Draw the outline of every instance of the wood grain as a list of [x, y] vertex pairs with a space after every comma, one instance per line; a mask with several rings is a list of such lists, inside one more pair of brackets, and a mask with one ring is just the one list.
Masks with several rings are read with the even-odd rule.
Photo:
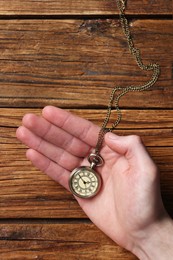
[[[111, 15], [117, 13], [117, 9], [116, 5], [115, 0], [87, 0], [89, 1], [81, 0], [63, 0], [59, 1], [47, 0], [46, 1], [24, 0], [20, 1], [16, 0], [6, 0], [8, 1], [0, 0], [0, 15], [43, 15], [103, 15]], [[172, 0], [160, 0], [154, 1], [146, 0], [141, 2], [141, 0], [135, 0], [131, 1], [127, 1], [127, 13], [132, 14], [172, 14]]]
[[[5, 150], [0, 154], [4, 153], [2, 157], [3, 163], [3, 167], [0, 168], [0, 209], [1, 207], [0, 218], [86, 218], [86, 215], [82, 211], [70, 193], [39, 171], [32, 167], [30, 163], [24, 159], [25, 150], [16, 152], [16, 148], [12, 150]], [[161, 184], [164, 203], [169, 212], [173, 217], [173, 204], [172, 200], [173, 194], [173, 148], [153, 148], [148, 149], [159, 168], [161, 173]], [[8, 160], [4, 158], [6, 153], [8, 156]]]
[[21, 260], [26, 259], [59, 260], [63, 260], [67, 259], [74, 260], [78, 259], [83, 260], [93, 259], [96, 260], [115, 259], [115, 254], [117, 259], [123, 260], [127, 259], [134, 260], [137, 258], [125, 250], [121, 248], [108, 238], [92, 224], [86, 223], [88, 224], [74, 223], [69, 224], [22, 224], [0, 224], [0, 238], [1, 260]]
[[[121, 135], [136, 134], [140, 135], [142, 139], [146, 146], [157, 146], [161, 147], [168, 146], [166, 147], [173, 146], [173, 130], [172, 132], [173, 124], [173, 110], [137, 110], [133, 110], [127, 109], [122, 111], [122, 120], [117, 128], [116, 133]], [[7, 149], [7, 145], [12, 145], [12, 147], [21, 148], [23, 147], [17, 140], [15, 136], [15, 128], [21, 125], [22, 117], [27, 113], [34, 113], [40, 115], [42, 110], [38, 109], [12, 109], [0, 108], [0, 125], [1, 141], [2, 139], [1, 145], [5, 145]], [[101, 126], [106, 114], [106, 110], [86, 109], [69, 109], [67, 110], [79, 116], [91, 121], [97, 125]], [[109, 126], [113, 123], [116, 118], [117, 112], [113, 111], [110, 122]]]
[[[122, 121], [117, 127], [117, 129], [122, 129], [126, 130], [133, 129], [131, 130], [140, 129], [151, 129], [155, 130], [160, 129], [171, 129], [173, 126], [173, 109], [149, 109], [151, 110], [143, 109], [121, 109], [122, 117]], [[0, 108], [0, 125], [1, 129], [4, 127], [9, 128], [13, 128], [17, 127], [22, 124], [22, 119], [24, 115], [29, 113], [33, 113], [40, 116], [42, 112], [42, 109], [32, 108]], [[67, 111], [80, 117], [82, 117], [93, 122], [93, 123], [101, 126], [107, 110], [105, 109], [74, 109], [64, 109]], [[117, 113], [113, 108], [112, 114], [110, 119], [110, 123], [113, 123], [116, 118]], [[9, 133], [6, 131], [7, 137]]]
[[[118, 20], [114, 19], [70, 20], [0, 20], [0, 39], [1, 53], [0, 62], [1, 66], [0, 77], [0, 107], [42, 107], [48, 104], [72, 108], [103, 107], [107, 106], [108, 97], [114, 85], [120, 85], [125, 86], [133, 84], [138, 85], [146, 81], [151, 77], [150, 73], [145, 73], [140, 71], [130, 54]], [[132, 32], [137, 47], [140, 48], [145, 63], [156, 62], [160, 64], [162, 70], [159, 82], [150, 90], [142, 93], [130, 93], [123, 97], [120, 104], [122, 107], [141, 108], [172, 108], [173, 91], [172, 62], [173, 50], [172, 46], [173, 38], [173, 25], [172, 20], [132, 20], [131, 25]]]

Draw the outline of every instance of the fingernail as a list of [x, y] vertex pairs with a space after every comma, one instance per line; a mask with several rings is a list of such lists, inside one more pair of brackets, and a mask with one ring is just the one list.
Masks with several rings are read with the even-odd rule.
[[108, 134], [107, 132], [107, 137], [112, 140], [115, 140], [119, 137], [117, 135], [110, 132]]

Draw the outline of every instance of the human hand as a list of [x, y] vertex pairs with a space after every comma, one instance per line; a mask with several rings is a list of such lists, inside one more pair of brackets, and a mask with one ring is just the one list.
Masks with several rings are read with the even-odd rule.
[[[139, 248], [141, 243], [148, 233], [155, 225], [168, 217], [163, 205], [160, 193], [159, 182], [159, 174], [156, 166], [148, 154], [139, 137], [135, 136], [118, 136], [107, 132], [101, 153], [105, 163], [102, 167], [98, 167], [97, 171], [101, 174], [103, 182], [102, 188], [98, 195], [91, 199], [86, 199], [76, 198], [80, 206], [88, 216], [100, 229], [117, 243], [123, 247], [137, 254], [136, 248]], [[70, 173], [74, 168], [84, 165], [88, 165], [86, 158], [96, 145], [99, 129], [99, 127], [86, 120], [78, 117], [61, 109], [49, 106], [44, 108], [40, 117], [32, 114], [25, 115], [23, 119], [23, 126], [19, 127], [16, 134], [19, 140], [31, 148], [26, 153], [27, 158], [38, 168], [59, 183], [69, 190], [68, 181]]]

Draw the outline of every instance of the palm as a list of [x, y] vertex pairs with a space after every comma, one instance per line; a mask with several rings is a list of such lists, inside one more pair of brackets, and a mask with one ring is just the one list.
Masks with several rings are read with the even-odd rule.
[[[105, 144], [102, 150], [102, 155], [105, 161], [105, 163], [103, 167], [96, 169], [101, 175], [104, 183], [103, 188], [101, 193], [91, 200], [77, 199], [80, 205], [93, 222], [105, 233], [115, 241], [122, 246], [127, 248], [126, 244], [127, 240], [127, 230], [129, 231], [141, 227], [136, 225], [137, 222], [134, 216], [135, 216], [137, 211], [142, 209], [144, 205], [138, 204], [138, 195], [135, 191], [133, 182], [135, 169], [125, 157], [125, 156], [117, 153], [111, 149]], [[140, 186], [140, 178], [137, 178], [136, 183], [137, 186]], [[137, 207], [133, 207], [133, 205], [138, 205]], [[123, 218], [126, 216], [128, 217], [127, 219]]]
[[[96, 225], [105, 233], [111, 238], [124, 246], [124, 237], [120, 237], [126, 235], [122, 233], [121, 227], [118, 218], [118, 213], [116, 209], [121, 202], [118, 192], [115, 197], [115, 192], [119, 185], [117, 182], [118, 179], [116, 173], [121, 174], [128, 172], [129, 168], [127, 160], [122, 156], [118, 154], [113, 151], [106, 145], [102, 148], [102, 155], [105, 161], [104, 165], [100, 169], [98, 166], [97, 171], [102, 175], [103, 185], [102, 190], [97, 196], [90, 200], [85, 200], [77, 198], [80, 205], [85, 212]], [[116, 234], [120, 233], [121, 236]], [[120, 193], [123, 193], [122, 189]], [[84, 165], [85, 162], [81, 164]], [[119, 171], [121, 167], [121, 172]], [[122, 167], [123, 164], [123, 169]]]
[[[23, 126], [18, 129], [17, 136], [20, 140], [31, 148], [27, 153], [27, 157], [33, 162], [33, 164], [67, 189], [69, 189], [68, 182], [70, 172], [75, 168], [81, 165], [88, 165], [86, 157], [96, 144], [99, 128], [88, 121], [73, 115], [63, 110], [52, 107], [49, 107], [43, 110], [43, 117], [39, 117], [32, 115], [26, 115], [23, 120]], [[103, 184], [101, 192], [95, 197], [88, 200], [76, 198], [81, 207], [93, 222], [112, 239], [128, 249], [127, 242], [128, 236], [128, 232], [133, 231], [137, 221], [139, 222], [136, 229], [140, 229], [144, 218], [145, 222], [154, 217], [153, 210], [139, 220], [139, 212], [150, 203], [151, 196], [150, 192], [142, 193], [144, 198], [139, 203], [138, 198], [140, 198], [139, 193], [139, 186], [145, 190], [150, 189], [150, 183], [144, 180], [146, 175], [140, 176], [136, 169], [140, 172], [140, 166], [134, 164], [134, 158], [128, 158], [123, 152], [119, 152], [121, 148], [116, 151], [104, 144], [101, 154], [105, 162], [103, 166], [97, 169], [102, 176]], [[152, 164], [148, 158], [146, 163], [150, 166]]]

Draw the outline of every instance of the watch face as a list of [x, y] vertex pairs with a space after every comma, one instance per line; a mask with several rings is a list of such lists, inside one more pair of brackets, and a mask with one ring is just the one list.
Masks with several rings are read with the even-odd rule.
[[101, 179], [100, 175], [95, 172], [94, 170], [89, 167], [80, 167], [75, 169], [74, 169], [71, 174], [69, 181], [69, 186], [72, 193], [77, 196], [83, 198], [90, 198], [96, 195], [100, 189], [101, 185]]

